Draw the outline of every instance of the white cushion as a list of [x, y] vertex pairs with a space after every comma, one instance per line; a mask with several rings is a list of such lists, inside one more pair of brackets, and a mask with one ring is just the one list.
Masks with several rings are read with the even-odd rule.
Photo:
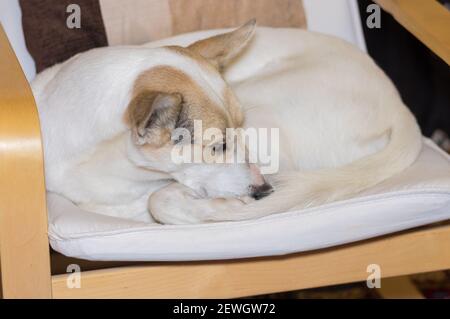
[[168, 225], [150, 224], [100, 215], [83, 211], [66, 199], [56, 194], [48, 194], [49, 232], [51, 246], [64, 255], [93, 260], [167, 261], [228, 259], [248, 257], [278, 255], [323, 248], [365, 239], [443, 220], [450, 219], [450, 158], [429, 140], [425, 140], [423, 149], [417, 161], [405, 171], [350, 200], [341, 201], [314, 208], [278, 214], [255, 220], [194, 225]]
[[308, 30], [334, 36], [345, 40], [353, 44], [363, 51], [367, 52], [357, 0], [335, 0], [331, 1], [327, 0], [303, 0], [303, 4], [307, 20]]

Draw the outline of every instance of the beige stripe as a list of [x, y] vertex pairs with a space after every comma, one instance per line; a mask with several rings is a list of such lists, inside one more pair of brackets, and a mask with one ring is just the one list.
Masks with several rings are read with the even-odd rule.
[[99, 0], [109, 45], [128, 44], [139, 44], [181, 33], [200, 30], [238, 26], [252, 18], [256, 18], [259, 25], [277, 27], [306, 27], [306, 20], [301, 0], [125, 0]]
[[130, 44], [142, 44], [154, 40], [170, 36], [172, 33], [171, 27], [172, 23], [169, 4], [167, 0], [99, 0], [109, 45]]
[[230, 27], [235, 27], [244, 23], [253, 18], [257, 18], [258, 26], [306, 28], [306, 20], [301, 0], [169, 0], [172, 17], [172, 30], [173, 34], [188, 32], [199, 30]]

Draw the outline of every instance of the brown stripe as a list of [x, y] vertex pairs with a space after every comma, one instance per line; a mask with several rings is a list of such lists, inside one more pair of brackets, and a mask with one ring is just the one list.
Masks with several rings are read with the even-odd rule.
[[[105, 28], [103, 24], [102, 17], [98, 0], [60, 0], [56, 1], [52, 0], [20, 0], [20, 4], [22, 11], [22, 20], [24, 31], [26, 44], [30, 53], [34, 58], [38, 72], [57, 63], [64, 61], [76, 54], [93, 48], [108, 45]], [[67, 6], [73, 3], [79, 5], [81, 10], [81, 28], [69, 29], [66, 24], [67, 17], [71, 14], [66, 12]]]

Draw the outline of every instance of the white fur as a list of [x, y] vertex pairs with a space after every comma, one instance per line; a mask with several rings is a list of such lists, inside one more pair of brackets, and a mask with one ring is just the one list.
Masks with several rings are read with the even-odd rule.
[[[129, 218], [141, 214], [146, 205], [144, 198], [153, 193], [149, 204], [158, 220], [169, 223], [198, 222], [208, 220], [232, 220], [256, 217], [297, 207], [303, 207], [348, 197], [389, 177], [409, 166], [415, 159], [421, 147], [420, 131], [412, 115], [403, 104], [394, 86], [379, 68], [364, 54], [341, 40], [300, 30], [259, 28], [250, 46], [228, 70], [225, 75], [247, 112], [246, 127], [280, 127], [280, 174], [268, 178], [276, 183], [276, 192], [265, 199], [250, 204], [235, 200], [209, 202], [188, 195], [189, 189], [169, 181], [170, 175], [143, 168], [145, 160], [135, 153], [127, 128], [123, 122], [123, 114], [130, 99], [131, 86], [139, 73], [155, 65], [172, 65], [187, 73], [218, 103], [222, 103], [223, 81], [214, 74], [208, 73], [190, 60], [166, 50], [150, 47], [162, 44], [187, 44], [201, 37], [206, 33], [186, 35], [143, 47], [123, 47], [96, 49], [77, 56], [40, 74], [32, 85], [37, 102], [43, 130], [47, 189], [60, 193], [89, 210]], [[127, 204], [136, 208], [127, 212]], [[167, 184], [162, 190], [152, 193]]]

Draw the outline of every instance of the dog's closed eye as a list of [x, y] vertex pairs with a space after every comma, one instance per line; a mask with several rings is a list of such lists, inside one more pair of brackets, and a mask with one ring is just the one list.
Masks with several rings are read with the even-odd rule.
[[212, 154], [214, 155], [218, 153], [222, 153], [226, 151], [227, 147], [226, 143], [220, 143], [213, 145], [212, 150]]
[[178, 127], [173, 130], [171, 134], [171, 140], [173, 144], [191, 144], [195, 141], [193, 141], [192, 136], [190, 130], [183, 127]]

